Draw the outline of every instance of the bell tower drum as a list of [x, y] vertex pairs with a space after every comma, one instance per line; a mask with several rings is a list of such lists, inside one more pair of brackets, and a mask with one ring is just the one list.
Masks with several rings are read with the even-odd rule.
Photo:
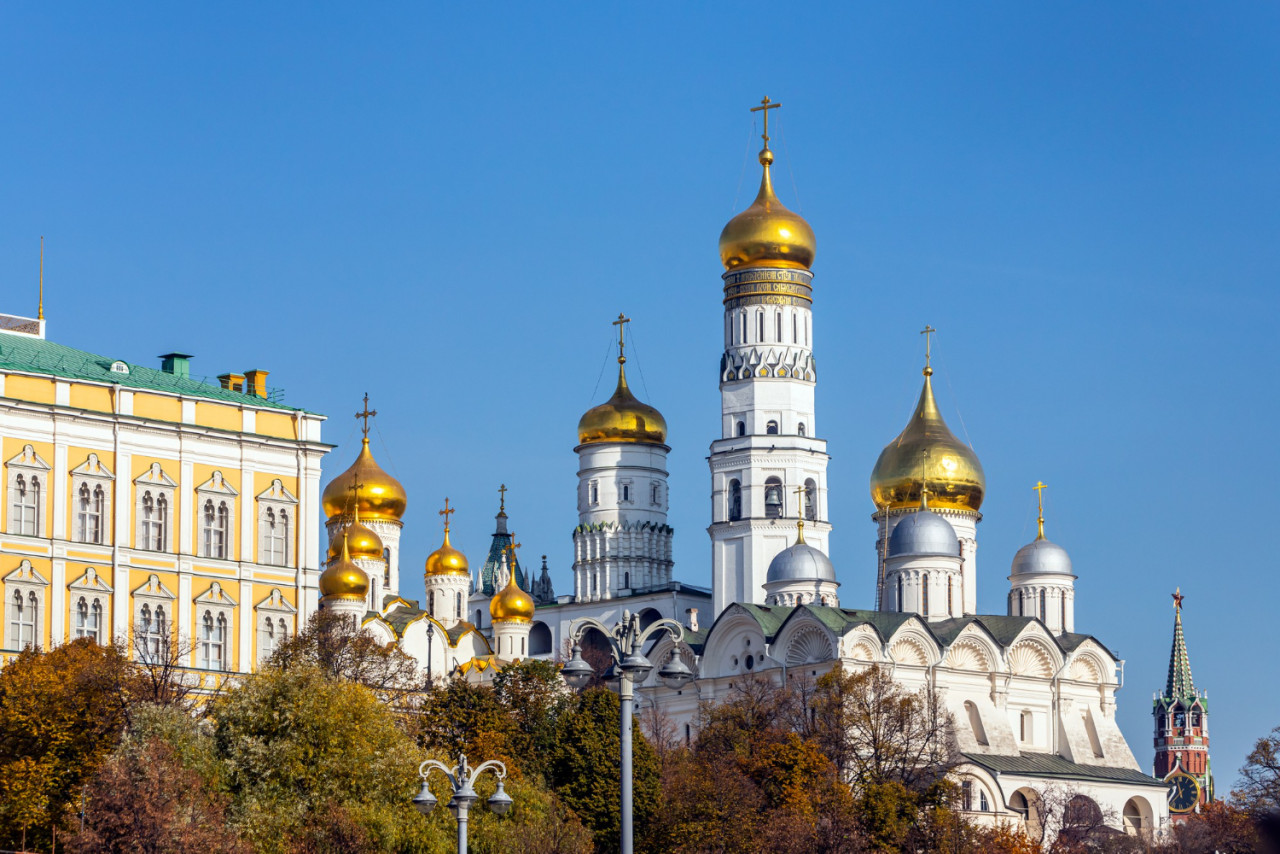
[[809, 223], [780, 204], [772, 186], [770, 168], [775, 156], [769, 147], [768, 112], [780, 106], [766, 98], [753, 110], [764, 114], [764, 146], [758, 157], [764, 173], [755, 202], [725, 225], [718, 244], [723, 265], [724, 347], [719, 376], [722, 404], [721, 437], [712, 442], [709, 459], [712, 481], [713, 610], [718, 615], [730, 602], [765, 603], [768, 567], [775, 556], [789, 546], [796, 519], [805, 520], [806, 542], [826, 554], [831, 526], [827, 520], [826, 477], [828, 458], [825, 440], [817, 438], [815, 407], [816, 369], [813, 353], [812, 288], [815, 239]]

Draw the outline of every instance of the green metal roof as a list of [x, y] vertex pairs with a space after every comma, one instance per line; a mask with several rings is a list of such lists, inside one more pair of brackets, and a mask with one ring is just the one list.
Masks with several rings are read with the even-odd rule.
[[1036, 777], [1046, 777], [1096, 782], [1116, 782], [1167, 788], [1167, 784], [1138, 770], [1079, 764], [1055, 754], [1026, 752], [1016, 756], [963, 753], [964, 758], [996, 774], [1015, 774]]
[[[109, 358], [30, 336], [14, 334], [0, 334], [0, 369], [112, 384], [118, 384], [126, 388], [164, 392], [283, 411], [304, 411], [256, 395], [224, 389], [219, 386], [131, 363], [126, 360]], [[111, 371], [111, 365], [118, 360], [127, 364], [129, 369], [127, 374]]]

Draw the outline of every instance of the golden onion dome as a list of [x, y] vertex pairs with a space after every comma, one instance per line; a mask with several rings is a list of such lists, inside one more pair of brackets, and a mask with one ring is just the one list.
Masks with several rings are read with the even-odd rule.
[[954, 436], [945, 423], [938, 409], [931, 387], [932, 368], [926, 367], [924, 385], [917, 405], [907, 426], [881, 453], [871, 475], [871, 496], [878, 509], [914, 508], [921, 504], [923, 487], [928, 486], [930, 508], [978, 511], [982, 503], [985, 489], [985, 475], [976, 453]]
[[322, 572], [319, 579], [319, 589], [323, 599], [337, 598], [342, 599], [364, 599], [367, 595], [369, 587], [369, 579], [366, 573], [351, 560], [345, 536], [341, 555]]
[[425, 566], [425, 572], [427, 576], [444, 575], [455, 575], [470, 576], [469, 564], [464, 554], [451, 545], [448, 526], [445, 527], [443, 545], [428, 556]]
[[757, 198], [748, 208], [731, 219], [722, 231], [719, 241], [720, 258], [727, 271], [742, 267], [763, 267], [809, 269], [815, 257], [816, 241], [812, 228], [802, 217], [784, 207], [775, 195], [771, 181], [770, 167], [774, 158], [767, 146], [758, 156], [764, 172]]
[[516, 584], [514, 573], [510, 573], [508, 581], [505, 587], [493, 596], [490, 605], [490, 613], [493, 621], [514, 621], [531, 622], [535, 609], [533, 598]]
[[344, 536], [347, 543], [350, 559], [384, 560], [384, 546], [378, 534], [362, 523], [357, 515], [344, 517], [335, 529], [328, 548], [328, 558], [330, 562], [338, 558], [342, 551]]
[[327, 518], [331, 519], [351, 512], [351, 484], [359, 484], [359, 492], [355, 510], [367, 519], [390, 521], [400, 521], [405, 511], [408, 497], [401, 484], [381, 468], [373, 458], [367, 435], [363, 439], [362, 448], [355, 462], [326, 486], [322, 496], [323, 507]]
[[627, 385], [624, 368], [625, 358], [620, 356], [618, 384], [613, 396], [606, 402], [590, 409], [581, 417], [578, 427], [579, 444], [614, 443], [639, 443], [664, 444], [667, 433], [667, 426], [664, 418], [657, 409], [641, 402], [634, 396]]

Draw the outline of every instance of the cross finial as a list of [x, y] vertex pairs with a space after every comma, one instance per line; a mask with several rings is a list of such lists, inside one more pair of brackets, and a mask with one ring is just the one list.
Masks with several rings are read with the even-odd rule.
[[618, 319], [611, 324], [619, 327], [619, 334], [618, 343], [619, 353], [618, 360], [621, 365], [626, 361], [624, 353], [625, 341], [624, 342], [625, 324], [631, 322], [631, 318], [626, 317], [625, 314], [620, 312]]
[[762, 100], [759, 106], [751, 107], [750, 112], [763, 112], [763, 131], [762, 135], [765, 150], [769, 149], [768, 120], [769, 110], [779, 108], [782, 104], [773, 102], [766, 95]]
[[363, 419], [362, 431], [366, 440], [369, 432], [369, 418], [376, 416], [378, 414], [376, 410], [370, 410], [368, 405], [369, 403], [369, 396], [366, 391], [363, 398], [364, 407], [362, 411], [355, 414], [356, 419]]
[[1180, 585], [1172, 595], [1175, 605], [1176, 611], [1180, 613], [1182, 607], [1182, 603], [1185, 597], [1180, 592]]
[[358, 482], [358, 475], [353, 472], [351, 485], [346, 490], [353, 493], [353, 511], [358, 519], [359, 490], [363, 488], [364, 484]]
[[500, 494], [500, 513], [505, 513], [505, 494], [508, 490], [508, 489], [503, 482], [498, 490]]
[[444, 518], [444, 530], [447, 535], [450, 530], [450, 516], [457, 511], [449, 506], [449, 499], [447, 496], [444, 500], [444, 508], [437, 513]]
[[928, 510], [928, 496], [932, 494], [932, 490], [928, 489], [927, 483], [922, 485], [921, 490], [921, 510]]
[[806, 487], [802, 485], [798, 485], [794, 491], [797, 497], [797, 544], [804, 543], [804, 498], [808, 491]]
[[930, 376], [933, 372], [931, 366], [931, 335], [937, 331], [936, 329], [927, 324], [925, 328], [919, 333], [926, 336], [926, 365], [923, 372], [925, 376]]
[[1045, 539], [1044, 530], [1043, 500], [1043, 491], [1048, 486], [1038, 479], [1036, 486], [1032, 488], [1037, 492], [1038, 510], [1038, 535], [1037, 539], [1041, 540]]

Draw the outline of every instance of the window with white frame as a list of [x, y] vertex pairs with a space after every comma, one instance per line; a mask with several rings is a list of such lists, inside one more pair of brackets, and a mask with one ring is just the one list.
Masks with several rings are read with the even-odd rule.
[[73, 623], [73, 638], [90, 638], [97, 642], [101, 643], [104, 611], [101, 599], [95, 597], [82, 595], [77, 598], [74, 604]]
[[283, 566], [293, 565], [294, 557], [295, 515], [297, 500], [284, 486], [280, 479], [275, 479], [268, 489], [256, 496], [258, 511], [258, 561], [266, 565]]
[[29, 646], [38, 646], [42, 644], [45, 600], [45, 593], [48, 583], [32, 566], [29, 560], [23, 559], [17, 568], [8, 573], [3, 579], [7, 596], [4, 641], [5, 648], [20, 650]]
[[200, 618], [198, 647], [198, 661], [200, 667], [210, 670], [226, 670], [228, 623], [225, 613], [205, 610]]
[[279, 588], [274, 588], [266, 599], [259, 602], [256, 607], [256, 614], [258, 637], [258, 661], [264, 662], [289, 639], [297, 611], [284, 597]]
[[197, 511], [199, 515], [199, 540], [201, 556], [218, 559], [234, 559], [232, 552], [235, 497], [239, 494], [224, 479], [220, 471], [215, 471], [209, 480], [197, 488]]
[[152, 463], [148, 471], [135, 480], [136, 508], [136, 542], [138, 548], [153, 551], [167, 551], [171, 549], [172, 525], [172, 511], [176, 482], [165, 473], [159, 463]]
[[87, 567], [82, 575], [68, 586], [68, 598], [71, 615], [72, 639], [89, 637], [100, 643], [105, 643], [109, 638], [108, 607], [113, 590], [99, 575], [95, 568]]
[[160, 663], [168, 654], [168, 616], [163, 605], [156, 604], [154, 609], [150, 603], [144, 603], [140, 609], [140, 614], [135, 633], [135, 648], [140, 659], [149, 663]]
[[97, 454], [90, 453], [85, 461], [71, 470], [71, 489], [74, 503], [72, 525], [72, 539], [78, 542], [92, 544], [103, 544], [109, 542], [111, 489], [113, 476], [111, 472], [99, 459]]
[[35, 452], [32, 445], [26, 444], [18, 455], [6, 461], [6, 476], [9, 498], [7, 502], [7, 533], [28, 536], [45, 536], [44, 499], [46, 495], [50, 465]]

